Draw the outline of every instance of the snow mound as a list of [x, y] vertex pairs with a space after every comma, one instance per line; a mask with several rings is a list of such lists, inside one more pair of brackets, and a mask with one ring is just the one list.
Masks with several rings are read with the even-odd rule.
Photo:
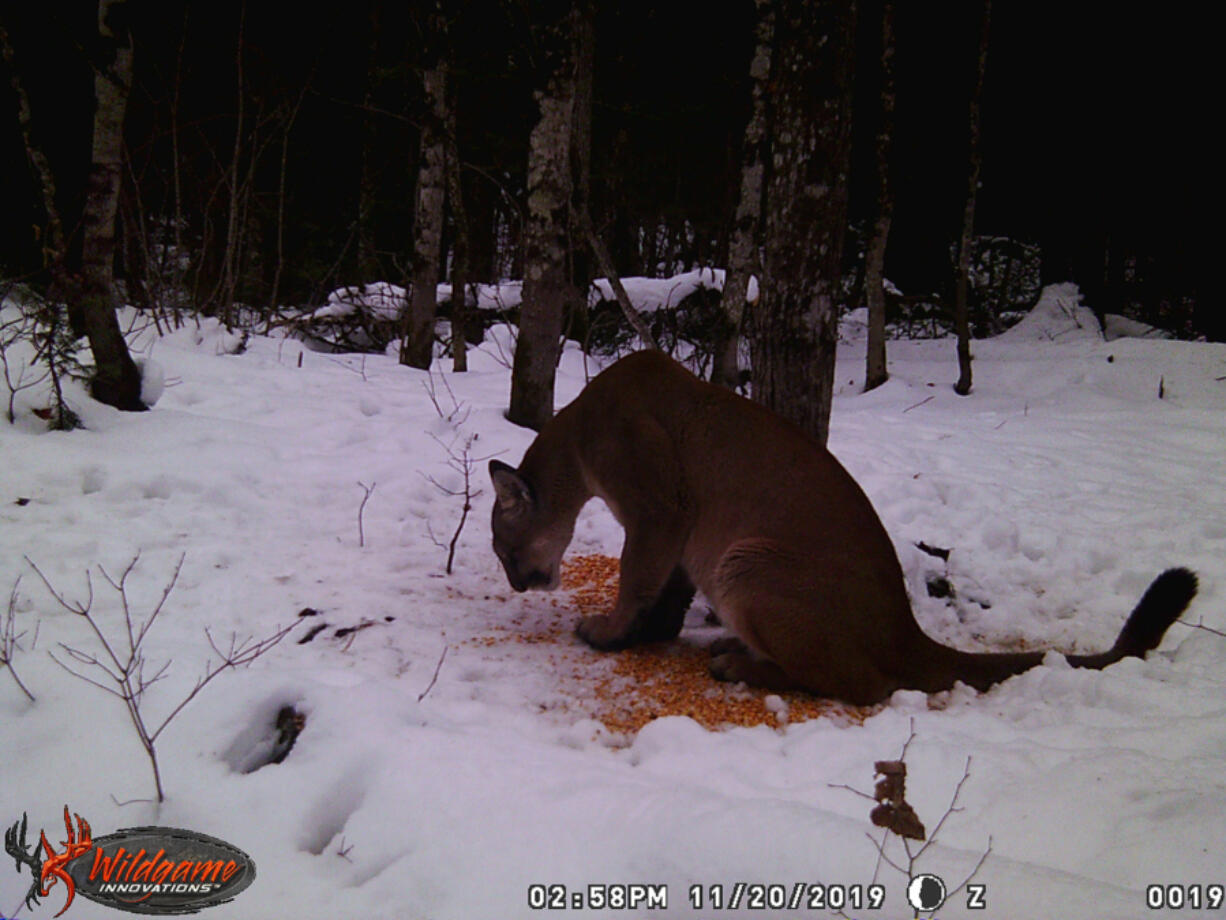
[[165, 372], [161, 364], [151, 358], [136, 358], [135, 362], [141, 377], [141, 389], [140, 398], [142, 403], [147, 407], [153, 407], [162, 396], [165, 390]]
[[[725, 269], [711, 268], [700, 268], [667, 278], [625, 277], [620, 280], [632, 304], [641, 312], [653, 312], [663, 308], [673, 308], [686, 298], [697, 291], [706, 289], [722, 291], [726, 274]], [[594, 280], [589, 302], [593, 305], [600, 300], [612, 301], [616, 299], [610, 282], [603, 277]], [[747, 302], [756, 302], [758, 295], [757, 278], [751, 277], [747, 288]]]
[[1173, 335], [1166, 331], [1139, 321], [1117, 314], [1105, 314], [1104, 319], [1104, 336], [1107, 341], [1126, 338], [1174, 339]]
[[402, 314], [406, 301], [406, 288], [386, 282], [376, 282], [364, 285], [342, 287], [330, 293], [326, 304], [310, 315], [316, 319], [348, 316], [357, 311], [386, 320], [396, 320]]
[[1081, 305], [1082, 295], [1077, 285], [1071, 282], [1065, 282], [1044, 287], [1037, 303], [1023, 319], [995, 339], [1010, 342], [1037, 341], [1064, 342], [1090, 340], [1101, 341], [1103, 336], [1097, 319], [1090, 309]]

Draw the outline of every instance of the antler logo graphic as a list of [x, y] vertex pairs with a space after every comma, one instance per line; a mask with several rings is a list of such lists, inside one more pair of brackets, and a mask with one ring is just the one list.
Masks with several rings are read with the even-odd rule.
[[72, 903], [75, 896], [75, 883], [66, 870], [68, 864], [91, 849], [93, 845], [92, 833], [88, 822], [77, 815], [71, 815], [77, 820], [77, 830], [74, 831], [68, 808], [65, 804], [64, 813], [67, 839], [60, 842], [64, 852], [57, 853], [47, 838], [45, 832], [41, 832], [40, 844], [45, 854], [39, 852], [38, 846], [29, 849], [26, 841], [27, 815], [23, 813], [23, 819], [5, 832], [5, 852], [15, 859], [18, 871], [24, 864], [29, 866], [34, 879], [25, 899], [26, 906], [31, 909], [39, 902], [39, 898], [47, 896], [57, 880], [63, 881], [67, 895], [66, 903], [55, 916], [61, 916]]

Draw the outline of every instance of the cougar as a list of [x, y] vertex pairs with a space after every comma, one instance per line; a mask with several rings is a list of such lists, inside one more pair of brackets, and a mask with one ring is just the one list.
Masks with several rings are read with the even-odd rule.
[[[1045, 652], [970, 653], [940, 644], [924, 633], [913, 616], [899, 560], [882, 523], [861, 488], [826, 448], [784, 418], [728, 390], [701, 380], [658, 351], [642, 351], [620, 360], [592, 380], [579, 396], [542, 427], [517, 469], [495, 459], [489, 465], [496, 496], [492, 514], [493, 546], [513, 590], [552, 589], [559, 584], [560, 563], [580, 510], [591, 497], [601, 497], [625, 531], [617, 599], [611, 614], [584, 617], [577, 625], [578, 636], [597, 649], [610, 650], [677, 637], [696, 590], [700, 588], [734, 638], [713, 643], [710, 669], [714, 677], [781, 691], [795, 689], [856, 704], [872, 704], [903, 688], [936, 693], [960, 681], [981, 690], [1041, 663]], [[1172, 568], [1157, 576], [1129, 617], [1110, 651], [1067, 657], [1072, 666], [1098, 668], [1151, 651], [1197, 592], [1197, 577], [1187, 569]]]

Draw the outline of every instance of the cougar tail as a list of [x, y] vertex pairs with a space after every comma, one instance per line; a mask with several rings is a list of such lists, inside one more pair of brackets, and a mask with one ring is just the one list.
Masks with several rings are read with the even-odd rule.
[[[1101, 669], [1126, 657], [1141, 657], [1158, 646], [1169, 626], [1182, 614], [1197, 592], [1198, 582], [1195, 574], [1184, 568], [1173, 568], [1165, 571], [1154, 580], [1130, 615], [1112, 648], [1104, 653], [1088, 655], [1070, 655], [1066, 658], [1072, 666]], [[947, 688], [959, 680], [982, 690], [1040, 664], [1046, 652], [983, 654], [963, 652], [937, 645], [941, 651], [935, 656], [940, 662], [927, 676], [926, 685], [916, 688], [930, 691]]]

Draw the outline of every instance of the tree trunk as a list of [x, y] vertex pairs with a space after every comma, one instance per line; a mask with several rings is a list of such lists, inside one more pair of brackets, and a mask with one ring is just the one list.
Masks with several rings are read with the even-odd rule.
[[120, 409], [136, 411], [146, 408], [140, 400], [141, 382], [139, 373], [129, 353], [116, 316], [113, 287], [116, 213], [121, 177], [123, 149], [123, 126], [128, 92], [131, 85], [133, 52], [126, 20], [125, 0], [99, 0], [98, 18], [103, 56], [95, 77], [96, 110], [94, 120], [92, 156], [83, 215], [81, 291], [80, 296], [81, 317], [96, 363], [90, 390], [95, 399]]
[[454, 93], [447, 107], [445, 131], [447, 194], [450, 201], [454, 229], [451, 312], [451, 352], [454, 372], [467, 372], [467, 330], [469, 322], [466, 299], [466, 289], [471, 271], [471, 250], [468, 217], [463, 195], [463, 189], [456, 131], [456, 113], [457, 103]]
[[[32, 129], [32, 115], [29, 99], [18, 71], [13, 47], [6, 29], [0, 22], [0, 50], [9, 69], [11, 86], [18, 103], [18, 120], [27, 156], [39, 180], [46, 223], [41, 234], [42, 246], [42, 262], [50, 277], [48, 300], [57, 301], [65, 296], [67, 246], [56, 200], [56, 184], [50, 163], [41, 147], [34, 141]], [[78, 304], [70, 303], [70, 317], [74, 333], [84, 336], [84, 326]]]
[[885, 0], [882, 13], [881, 96], [880, 125], [876, 140], [876, 166], [878, 185], [877, 214], [866, 258], [864, 282], [864, 297], [868, 314], [868, 340], [867, 344], [865, 390], [870, 390], [884, 383], [888, 378], [885, 331], [884, 260], [892, 218], [893, 202], [889, 164], [895, 102], [895, 92], [893, 72], [894, 40], [893, 25], [894, 7], [893, 0]]
[[764, 143], [767, 127], [766, 108], [771, 66], [771, 46], [773, 41], [774, 15], [770, 0], [758, 0], [759, 15], [756, 32], [756, 45], [750, 68], [752, 84], [752, 107], [743, 142], [740, 190], [726, 268], [725, 281], [721, 296], [720, 309], [725, 324], [714, 344], [711, 381], [733, 388], [739, 384], [739, 343], [751, 276], [758, 266], [757, 250], [761, 229], [761, 212], [764, 172]]
[[571, 165], [572, 185], [571, 208], [572, 224], [569, 243], [570, 255], [570, 283], [571, 310], [581, 316], [587, 316], [588, 295], [595, 273], [583, 219], [590, 217], [592, 108], [593, 102], [595, 57], [595, 10], [592, 0], [576, 0], [575, 31], [574, 44], [576, 60], [575, 69], [575, 96], [572, 114]]
[[446, 182], [446, 156], [444, 139], [447, 119], [447, 63], [444, 47], [446, 25], [440, 8], [436, 5], [427, 17], [427, 59], [422, 78], [427, 112], [422, 123], [420, 139], [420, 160], [417, 178], [414, 216], [411, 291], [401, 348], [400, 363], [419, 368], [429, 368], [432, 359]]
[[576, 221], [596, 258], [600, 271], [604, 274], [627, 321], [637, 334], [645, 347], [655, 349], [660, 348], [646, 322], [634, 307], [616, 269], [609, 251], [597, 234], [588, 214], [584, 212], [576, 215]]
[[380, 34], [380, 0], [372, 0], [369, 14], [370, 30], [362, 123], [362, 142], [357, 209], [357, 260], [358, 280], [363, 283], [378, 282], [379, 269], [374, 238], [373, 215], [377, 194], [377, 185], [373, 160], [378, 143], [374, 105], [374, 93], [378, 70], [378, 42]]
[[977, 74], [969, 111], [970, 159], [968, 190], [960, 239], [955, 294], [955, 325], [959, 371], [959, 378], [954, 388], [959, 395], [969, 395], [972, 387], [972, 357], [970, 351], [969, 308], [969, 278], [971, 251], [973, 243], [974, 216], [981, 164], [980, 141], [980, 111], [989, 37], [991, 0], [984, 0], [983, 13], [977, 61]]
[[230, 163], [227, 170], [228, 186], [225, 246], [223, 253], [217, 298], [217, 306], [221, 320], [227, 328], [232, 328], [235, 319], [234, 310], [240, 267], [240, 196], [241, 192], [240, 171], [244, 140], [247, 134], [247, 124], [245, 118], [245, 91], [244, 68], [246, 0], [240, 4], [236, 51], [235, 55], [236, 107], [234, 141]]
[[524, 276], [520, 322], [513, 367], [508, 421], [539, 430], [553, 415], [554, 381], [568, 287], [567, 247], [572, 186], [570, 153], [575, 87], [574, 9], [568, 0], [551, 0], [546, 5], [539, 49], [543, 62], [544, 88], [536, 93], [540, 116], [529, 137], [526, 219], [524, 229]]
[[822, 443], [826, 441], [832, 397], [841, 257], [845, 224], [850, 144], [850, 95], [853, 64], [854, 0], [774, 0], [775, 20], [768, 133], [773, 167], [766, 190], [763, 269], [759, 300], [751, 314], [750, 337], [754, 399], [792, 421]]

